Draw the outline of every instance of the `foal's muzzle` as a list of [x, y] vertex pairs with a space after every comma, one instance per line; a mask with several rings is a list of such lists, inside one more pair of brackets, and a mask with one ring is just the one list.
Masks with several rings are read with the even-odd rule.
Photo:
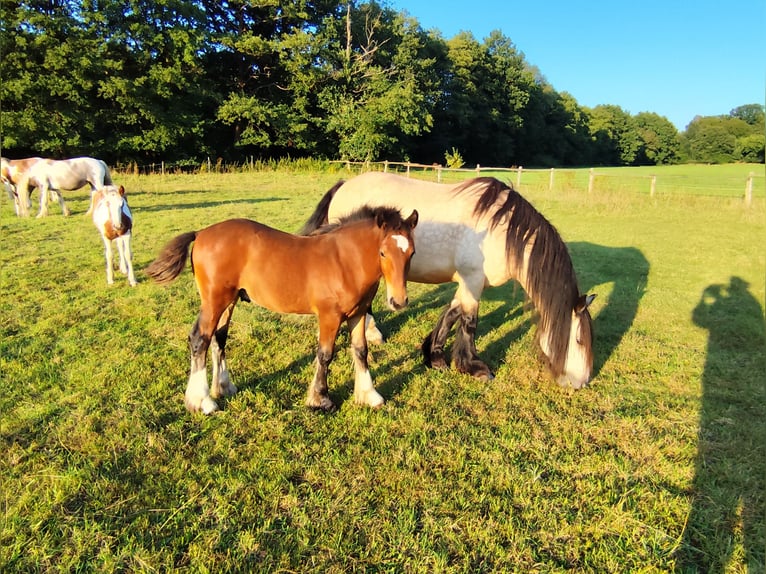
[[408, 300], [408, 296], [404, 298], [403, 302], [397, 302], [394, 297], [390, 297], [388, 301], [388, 305], [391, 310], [397, 311], [403, 309], [408, 306], [409, 301]]

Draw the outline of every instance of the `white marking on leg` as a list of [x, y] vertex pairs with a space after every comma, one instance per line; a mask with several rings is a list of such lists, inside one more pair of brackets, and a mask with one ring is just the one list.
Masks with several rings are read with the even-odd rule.
[[217, 403], [210, 397], [206, 374], [206, 370], [203, 369], [190, 375], [185, 395], [185, 402], [186, 406], [190, 411], [195, 412], [200, 410], [205, 414], [210, 414], [218, 409]]
[[410, 244], [408, 239], [404, 236], [397, 234], [391, 236], [394, 240], [402, 252], [406, 252], [408, 249]]
[[378, 329], [374, 318], [371, 314], [367, 314], [365, 320], [365, 336], [368, 344], [381, 344], [383, 341], [383, 336], [379, 329]]
[[356, 373], [355, 378], [354, 397], [357, 404], [367, 405], [373, 408], [379, 407], [385, 402], [382, 396], [375, 390], [369, 370]]

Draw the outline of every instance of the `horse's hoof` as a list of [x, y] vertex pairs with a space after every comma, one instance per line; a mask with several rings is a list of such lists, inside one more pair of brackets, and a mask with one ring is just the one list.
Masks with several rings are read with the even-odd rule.
[[355, 394], [355, 403], [359, 405], [366, 406], [375, 409], [380, 408], [385, 403], [385, 399], [375, 390], [371, 390], [363, 394]]
[[312, 409], [317, 411], [321, 411], [325, 413], [331, 413], [336, 411], [337, 409], [336, 405], [334, 404], [328, 396], [323, 396], [317, 401], [307, 401], [307, 406]]
[[191, 412], [201, 412], [206, 415], [209, 415], [219, 410], [217, 403], [211, 397], [207, 396], [198, 404], [196, 404], [185, 397], [185, 405], [187, 409]]

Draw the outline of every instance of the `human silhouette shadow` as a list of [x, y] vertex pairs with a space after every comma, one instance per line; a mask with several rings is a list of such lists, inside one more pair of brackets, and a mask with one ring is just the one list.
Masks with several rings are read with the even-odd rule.
[[766, 573], [766, 372], [764, 318], [762, 306], [748, 290], [749, 284], [738, 277], [731, 277], [729, 284], [712, 284], [705, 289], [692, 315], [695, 324], [709, 331], [707, 352], [702, 382], [702, 400], [699, 423], [698, 450], [693, 488], [692, 507], [676, 557], [676, 572], [724, 572], [734, 557], [746, 567], [748, 572]]

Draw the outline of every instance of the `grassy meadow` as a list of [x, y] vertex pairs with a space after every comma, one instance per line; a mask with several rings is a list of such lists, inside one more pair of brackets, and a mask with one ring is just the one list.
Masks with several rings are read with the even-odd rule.
[[[587, 194], [587, 169], [574, 175], [585, 187], [558, 178], [554, 189], [522, 182], [521, 191], [559, 230], [570, 248], [582, 290], [598, 295], [592, 307], [596, 340], [595, 376], [589, 388], [576, 392], [561, 389], [547, 379], [534, 351], [534, 322], [521, 289], [511, 284], [484, 292], [476, 345], [498, 376], [489, 384], [452, 372], [425, 370], [418, 347], [453, 294], [453, 287], [410, 284], [410, 308], [397, 314], [376, 305], [388, 341], [370, 350], [370, 365], [376, 386], [388, 402], [375, 412], [352, 404], [353, 369], [344, 330], [329, 375], [331, 397], [341, 407], [331, 416], [311, 412], [302, 405], [313, 370], [317, 326], [313, 317], [280, 316], [241, 302], [234, 313], [226, 354], [239, 394], [221, 402], [222, 411], [211, 417], [187, 413], [182, 401], [190, 364], [186, 340], [199, 304], [189, 269], [167, 289], [152, 284], [141, 272], [171, 237], [230, 217], [248, 217], [288, 231], [297, 230], [342, 171], [281, 168], [247, 173], [114, 177], [127, 188], [135, 219], [133, 246], [138, 286], [132, 289], [118, 272], [113, 287], [106, 284], [102, 243], [86, 212], [89, 195], [83, 190], [65, 195], [74, 215], [65, 219], [56, 205], [46, 220], [17, 218], [5, 194], [0, 199], [0, 487], [0, 572], [562, 572], [763, 572], [766, 567], [766, 339], [764, 328], [766, 207], [761, 177], [750, 209], [738, 194], [701, 194], [659, 187], [654, 197], [624, 190], [615, 171]], [[728, 180], [730, 166], [686, 166], [688, 178]]]

